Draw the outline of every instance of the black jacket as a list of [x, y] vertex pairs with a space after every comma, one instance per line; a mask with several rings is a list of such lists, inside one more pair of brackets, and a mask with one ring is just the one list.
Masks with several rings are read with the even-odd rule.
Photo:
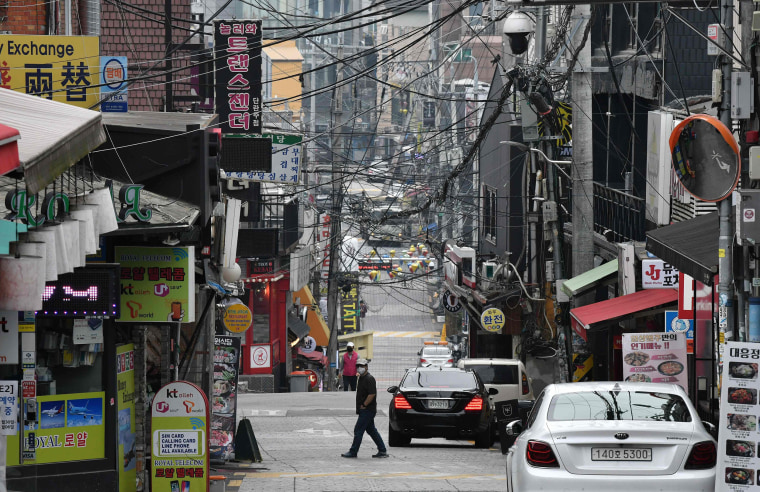
[[358, 415], [361, 406], [370, 394], [374, 394], [375, 396], [370, 404], [366, 408], [369, 410], [376, 412], [377, 410], [377, 388], [375, 379], [371, 374], [367, 373], [365, 375], [359, 376], [358, 381], [356, 395], [356, 411]]

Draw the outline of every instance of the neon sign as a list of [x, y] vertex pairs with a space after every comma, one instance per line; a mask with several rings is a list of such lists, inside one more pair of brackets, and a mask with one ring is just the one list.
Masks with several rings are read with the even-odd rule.
[[78, 268], [72, 273], [60, 275], [55, 282], [47, 282], [42, 295], [43, 309], [39, 311], [37, 315], [65, 317], [89, 316], [120, 317], [120, 297], [119, 264], [94, 264], [82, 268]]

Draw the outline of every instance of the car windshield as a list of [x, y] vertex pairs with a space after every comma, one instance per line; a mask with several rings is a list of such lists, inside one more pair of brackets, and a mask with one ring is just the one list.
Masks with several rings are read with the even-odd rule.
[[472, 374], [464, 371], [415, 371], [407, 374], [402, 383], [403, 389], [416, 388], [460, 388], [469, 389], [477, 387], [477, 382]]
[[664, 393], [618, 391], [585, 391], [573, 393], [559, 394], [553, 397], [549, 406], [547, 420], [552, 421], [624, 420], [664, 421], [673, 422], [690, 422], [692, 418], [689, 410], [683, 399], [679, 395]]
[[448, 347], [439, 347], [435, 346], [433, 347], [425, 347], [423, 350], [423, 356], [441, 356], [450, 355], [451, 351]]
[[511, 384], [518, 384], [518, 367], [515, 365], [499, 365], [477, 364], [469, 364], [464, 367], [470, 369], [477, 373], [481, 380], [486, 384], [498, 384], [502, 385]]

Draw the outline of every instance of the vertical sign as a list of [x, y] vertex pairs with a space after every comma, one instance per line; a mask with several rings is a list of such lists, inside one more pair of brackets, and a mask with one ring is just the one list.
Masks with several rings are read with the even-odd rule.
[[209, 451], [212, 459], [228, 460], [234, 449], [234, 434], [236, 427], [236, 413], [238, 374], [241, 338], [233, 337], [215, 336], [213, 402], [212, 407], [211, 428], [209, 440]]
[[642, 261], [642, 289], [649, 289], [677, 288], [679, 281], [679, 271], [669, 264], [659, 259], [647, 259]]
[[694, 328], [692, 319], [682, 319], [678, 317], [678, 311], [665, 311], [665, 332], [684, 333], [686, 334], [687, 346], [687, 354], [694, 354]]
[[100, 84], [101, 104], [100, 106], [101, 112], [128, 112], [127, 58], [123, 56], [101, 56], [101, 77]]
[[[18, 381], [8, 380], [0, 380], [0, 436], [13, 435], [18, 435], [18, 429], [17, 416], [19, 403], [18, 398]], [[6, 438], [0, 438], [4, 441]]]
[[757, 421], [760, 410], [758, 406], [758, 365], [760, 361], [760, 349], [757, 343], [729, 342], [725, 345], [724, 362], [728, 367], [728, 371], [723, 371], [720, 396], [720, 418], [718, 427], [719, 431], [715, 492], [733, 492], [739, 490], [750, 490], [750, 486], [757, 485], [757, 471], [760, 467], [758, 456], [758, 444], [760, 437], [758, 432]]
[[117, 347], [116, 351], [117, 371], [117, 396], [118, 426], [118, 448], [119, 492], [134, 492], [136, 480], [135, 415], [135, 407], [134, 398], [135, 394], [134, 373], [134, 344], [127, 344]]
[[623, 366], [623, 376], [625, 381], [638, 382], [672, 383], [679, 384], [688, 392], [688, 379], [686, 349], [686, 337], [684, 333], [624, 333], [622, 340]]
[[0, 311], [0, 365], [9, 364], [19, 364], [19, 344], [18, 311]]
[[320, 214], [317, 243], [318, 242], [322, 250], [322, 255], [321, 278], [326, 280], [329, 276], [330, 262], [330, 248], [331, 220], [329, 214]]
[[359, 330], [359, 319], [360, 311], [358, 299], [358, 279], [354, 278], [346, 281], [350, 283], [350, 289], [346, 292], [341, 289], [340, 293], [341, 297], [340, 313], [340, 333], [352, 333]]
[[207, 432], [209, 419], [208, 401], [203, 391], [194, 384], [184, 381], [176, 381], [163, 386], [156, 394], [153, 400], [151, 413], [152, 445], [151, 490], [171, 492], [178, 491], [207, 492], [209, 488], [208, 473], [209, 469]]
[[262, 106], [261, 96], [262, 60], [261, 52], [262, 38], [261, 20], [221, 20], [215, 22], [214, 39], [215, 79], [215, 103], [222, 133], [253, 133], [260, 134], [262, 130]]

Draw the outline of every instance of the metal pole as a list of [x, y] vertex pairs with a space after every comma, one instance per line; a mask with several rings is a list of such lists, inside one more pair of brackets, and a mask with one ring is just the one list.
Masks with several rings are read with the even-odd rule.
[[173, 66], [172, 56], [170, 55], [172, 48], [172, 27], [171, 23], [172, 11], [172, 0], [165, 0], [165, 21], [164, 30], [166, 49], [166, 54], [165, 67], [166, 73], [165, 78], [166, 82], [165, 95], [166, 99], [165, 104], [165, 112], [171, 112], [174, 110], [173, 105], [173, 78], [172, 74]]

